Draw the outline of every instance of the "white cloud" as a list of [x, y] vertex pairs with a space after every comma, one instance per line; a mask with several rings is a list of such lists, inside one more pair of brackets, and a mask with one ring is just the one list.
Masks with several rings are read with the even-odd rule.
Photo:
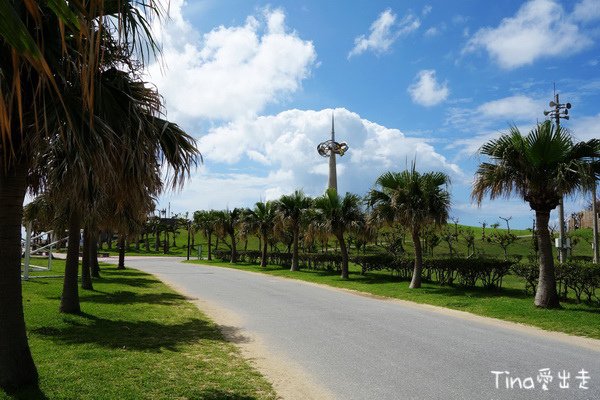
[[589, 22], [600, 18], [600, 0], [582, 0], [580, 3], [576, 4], [572, 15], [574, 19], [585, 22]]
[[416, 80], [408, 89], [409, 92], [413, 101], [418, 104], [429, 107], [440, 103], [447, 99], [449, 92], [447, 82], [441, 83], [437, 82], [435, 70], [421, 70], [417, 75], [415, 79]]
[[422, 15], [425, 16], [429, 14], [432, 10], [432, 6], [430, 5], [425, 5], [422, 10]]
[[[320, 142], [329, 139], [332, 111], [335, 116], [336, 139], [349, 143], [350, 149], [343, 157], [338, 157], [338, 183], [340, 192], [366, 193], [380, 174], [388, 170], [402, 170], [416, 157], [418, 168], [422, 170], [442, 170], [462, 180], [462, 172], [458, 166], [449, 162], [425, 140], [417, 137], [406, 137], [400, 130], [385, 127], [362, 118], [358, 115], [343, 108], [332, 110], [290, 110], [274, 115], [234, 121], [220, 127], [215, 127], [198, 140], [205, 158], [204, 168], [173, 201], [184, 202], [195, 202], [196, 205], [182, 208], [193, 209], [216, 207], [250, 205], [260, 199], [273, 198], [301, 187], [311, 196], [321, 195], [327, 183], [328, 161], [317, 154], [316, 147]], [[204, 188], [218, 188], [218, 190], [208, 190]]]
[[521, 6], [515, 16], [503, 19], [497, 27], [493, 28], [489, 27], [478, 30], [471, 38], [463, 50], [463, 54], [480, 49], [485, 49], [494, 60], [504, 69], [511, 69], [530, 64], [540, 58], [546, 57], [565, 56], [576, 53], [590, 45], [592, 41], [580, 31], [579, 27], [565, 12], [562, 6], [554, 0], [531, 0]]
[[161, 66], [158, 62], [149, 67], [150, 80], [156, 84], [160, 92], [165, 98], [171, 116], [180, 121], [200, 118], [228, 120], [255, 115], [264, 109], [266, 105], [277, 102], [299, 89], [303, 79], [308, 77], [316, 59], [316, 53], [312, 43], [300, 38], [296, 32], [290, 31], [285, 25], [285, 13], [279, 9], [265, 9], [261, 15], [248, 17], [243, 25], [227, 27], [221, 26], [201, 35], [185, 19], [182, 13], [183, 1], [171, 1], [170, 10], [171, 21], [163, 28], [155, 27], [163, 47], [165, 70], [161, 70]]
[[545, 102], [522, 95], [516, 95], [491, 101], [484, 103], [477, 107], [476, 113], [487, 119], [520, 120], [533, 119], [541, 114]]
[[489, 140], [498, 138], [501, 134], [507, 132], [511, 124], [516, 124], [521, 133], [527, 133], [534, 127], [536, 119], [542, 116], [542, 112], [547, 103], [544, 99], [536, 99], [522, 95], [515, 95], [486, 102], [476, 107], [468, 108], [453, 107], [449, 111], [449, 116], [446, 123], [456, 130], [465, 132], [467, 137], [454, 139], [447, 149], [458, 149], [457, 158], [474, 156], [481, 146]]
[[435, 36], [439, 34], [439, 30], [435, 27], [431, 27], [425, 31], [424, 34], [425, 37], [431, 37]]
[[573, 122], [571, 128], [573, 135], [576, 139], [580, 141], [587, 140], [600, 137], [600, 113], [593, 116], [577, 117]]
[[406, 15], [402, 20], [396, 23], [397, 17], [389, 8], [381, 13], [377, 19], [372, 23], [368, 37], [364, 35], [355, 38], [355, 47], [348, 53], [348, 58], [361, 54], [368, 50], [381, 54], [387, 52], [391, 46], [400, 36], [408, 34], [419, 28], [421, 23], [419, 19], [411, 14]]

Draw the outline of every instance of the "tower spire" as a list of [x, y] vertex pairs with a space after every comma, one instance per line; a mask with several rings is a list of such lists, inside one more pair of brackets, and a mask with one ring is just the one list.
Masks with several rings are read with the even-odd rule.
[[334, 114], [332, 110], [332, 126], [331, 135], [331, 139], [334, 143], [335, 140], [335, 136], [334, 123]]

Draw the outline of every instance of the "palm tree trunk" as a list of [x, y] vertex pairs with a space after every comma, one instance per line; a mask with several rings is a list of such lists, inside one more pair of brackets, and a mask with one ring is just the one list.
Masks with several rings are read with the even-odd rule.
[[36, 384], [38, 380], [38, 374], [29, 349], [26, 333], [23, 309], [22, 291], [20, 271], [21, 255], [21, 243], [20, 245], [23, 202], [27, 187], [26, 179], [27, 167], [24, 163], [18, 163], [15, 167], [6, 169], [4, 162], [0, 156], [0, 388], [9, 390], [16, 389], [32, 384]]
[[125, 268], [124, 262], [125, 260], [125, 237], [124, 235], [120, 235], [118, 244], [119, 256], [118, 261], [118, 265], [117, 269], [120, 270], [124, 270]]
[[293, 246], [292, 263], [290, 271], [297, 271], [299, 270], [298, 259], [298, 250], [299, 234], [299, 230], [298, 226], [295, 226], [293, 230]]
[[69, 313], [73, 314], [80, 313], [80, 307], [78, 291], [78, 276], [80, 237], [80, 218], [77, 212], [71, 212], [69, 219], [69, 224], [68, 247], [65, 265], [65, 271], [62, 296], [61, 297], [60, 311], [64, 313]]
[[237, 251], [236, 246], [235, 233], [231, 233], [230, 235], [231, 241], [231, 263], [236, 263], [237, 261]]
[[160, 243], [160, 231], [157, 225], [156, 229], [155, 242], [155, 251], [157, 252], [159, 251]]
[[422, 279], [422, 249], [418, 230], [413, 230], [412, 233], [412, 240], [413, 238], [415, 256], [414, 267], [412, 279], [409, 288], [420, 288]]
[[340, 246], [341, 258], [342, 256], [341, 277], [343, 279], [348, 279], [349, 277], [348, 254], [346, 244], [344, 239], [343, 232], [339, 232], [336, 236], [338, 240]]
[[90, 231], [88, 227], [84, 228], [83, 239], [82, 257], [81, 268], [81, 285], [82, 289], [93, 290], [93, 286], [91, 278], [91, 254]]
[[538, 307], [545, 308], [556, 308], [560, 307], [559, 297], [556, 288], [556, 283], [554, 263], [552, 252], [552, 245], [548, 228], [548, 224], [550, 215], [549, 211], [536, 211], [536, 223], [538, 230], [539, 264], [539, 282], [537, 288], [534, 304]]
[[261, 255], [261, 262], [260, 267], [262, 268], [266, 268], [267, 262], [267, 247], [268, 249], [267, 243], [268, 241], [266, 235], [262, 235], [263, 237], [263, 245]]
[[100, 271], [98, 259], [98, 231], [91, 235], [90, 240], [90, 263], [91, 273], [92, 277], [96, 278], [100, 278]]
[[212, 238], [212, 232], [209, 231], [207, 235], [208, 245], [208, 260], [211, 261], [212, 259], [212, 247], [211, 249], [212, 243], [211, 244]]

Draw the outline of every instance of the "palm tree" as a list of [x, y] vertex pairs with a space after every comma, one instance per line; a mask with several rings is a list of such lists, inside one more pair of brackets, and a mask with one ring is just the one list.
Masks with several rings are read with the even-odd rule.
[[416, 166], [414, 162], [411, 169], [400, 172], [386, 172], [379, 177], [376, 182], [380, 190], [372, 189], [368, 196], [368, 204], [373, 207], [373, 212], [389, 223], [398, 223], [404, 226], [410, 231], [413, 242], [415, 255], [414, 268], [410, 288], [421, 288], [422, 272], [422, 247], [420, 238], [422, 229], [432, 224], [439, 226], [447, 221], [450, 204], [450, 195], [446, 187], [450, 181], [448, 176], [441, 172], [434, 172], [420, 173], [416, 170]]
[[312, 199], [306, 196], [302, 191], [297, 190], [292, 194], [283, 196], [278, 200], [277, 205], [278, 212], [285, 224], [291, 228], [293, 235], [293, 247], [291, 271], [298, 271], [298, 248], [301, 218], [312, 205]]
[[234, 208], [233, 210], [227, 210], [219, 211], [216, 215], [216, 227], [217, 231], [223, 239], [223, 241], [227, 244], [224, 240], [226, 236], [229, 236], [231, 242], [230, 246], [231, 252], [231, 263], [236, 263], [238, 258], [237, 254], [236, 235], [236, 229], [242, 215], [242, 209], [238, 208]]
[[592, 157], [600, 157], [600, 140], [594, 139], [587, 142], [574, 143], [567, 131], [562, 128], [558, 130], [549, 120], [534, 127], [525, 137], [515, 126], [499, 138], [488, 142], [480, 148], [479, 153], [490, 158], [490, 162], [481, 163], [476, 173], [471, 196], [479, 203], [488, 195], [492, 199], [500, 197], [508, 197], [515, 193], [524, 199], [535, 213], [538, 234], [539, 258], [539, 281], [534, 303], [537, 307], [548, 308], [560, 307], [559, 299], [556, 287], [555, 270], [548, 224], [551, 211], [556, 208], [563, 196], [572, 194], [583, 187], [591, 165], [596, 176], [600, 173], [600, 161], [592, 162]]
[[[161, 13], [154, 0], [108, 2], [104, 0], [82, 0], [31, 1], [2, 0], [0, 4], [0, 76], [0, 161], [0, 280], [0, 362], [0, 388], [14, 388], [37, 382], [37, 373], [29, 352], [23, 319], [21, 287], [18, 271], [20, 248], [20, 230], [22, 202], [29, 183], [45, 176], [33, 172], [40, 166], [39, 155], [44, 154], [49, 144], [63, 148], [69, 154], [78, 156], [86, 167], [110, 164], [110, 160], [119, 160], [119, 137], [97, 114], [96, 103], [112, 101], [104, 92], [95, 90], [100, 71], [109, 71], [100, 66], [113, 56], [118, 55], [117, 68], [133, 71], [151, 55], [155, 55], [157, 46], [150, 34], [150, 17]], [[79, 229], [81, 212], [75, 204], [71, 204], [70, 226], [72, 231]], [[93, 140], [103, 144], [98, 152], [86, 146]], [[149, 112], [157, 128], [162, 127], [156, 114]], [[68, 249], [74, 253], [76, 245]]]
[[252, 210], [243, 218], [243, 222], [249, 226], [251, 231], [255, 231], [260, 235], [262, 247], [261, 252], [261, 267], [265, 268], [267, 264], [267, 253], [269, 238], [273, 234], [273, 230], [275, 225], [276, 211], [275, 203], [269, 201], [265, 202], [257, 202], [253, 210]]
[[315, 208], [319, 213], [323, 228], [327, 231], [335, 236], [339, 243], [342, 259], [342, 264], [341, 279], [348, 279], [349, 275], [348, 264], [348, 254], [346, 242], [344, 237], [345, 231], [358, 229], [364, 222], [364, 215], [360, 207], [361, 201], [359, 197], [348, 192], [344, 197], [339, 196], [335, 189], [329, 188], [324, 195], [315, 199]]
[[213, 210], [209, 210], [207, 211], [203, 210], [194, 212], [194, 223], [203, 233], [207, 240], [208, 253], [207, 256], [209, 261], [212, 260], [212, 237], [218, 227], [219, 211]]

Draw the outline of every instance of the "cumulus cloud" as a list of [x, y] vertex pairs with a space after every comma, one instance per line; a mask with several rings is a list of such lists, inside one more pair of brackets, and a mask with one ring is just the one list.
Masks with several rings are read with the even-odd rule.
[[408, 34], [419, 28], [421, 24], [420, 19], [412, 14], [408, 14], [400, 21], [396, 22], [397, 16], [389, 8], [381, 13], [377, 19], [372, 24], [370, 28], [370, 32], [368, 36], [364, 35], [355, 38], [355, 47], [348, 53], [348, 58], [361, 54], [369, 50], [379, 54], [387, 52], [391, 46], [400, 36]]
[[[318, 144], [329, 138], [331, 127], [331, 115], [335, 115], [336, 139], [349, 143], [350, 149], [343, 157], [338, 157], [338, 183], [340, 192], [366, 193], [380, 174], [388, 170], [400, 170], [406, 168], [414, 158], [420, 170], [442, 170], [454, 177], [462, 177], [462, 172], [458, 166], [448, 161], [425, 139], [405, 136], [399, 129], [388, 128], [362, 118], [357, 114], [342, 108], [332, 110], [289, 110], [273, 115], [233, 121], [223, 126], [213, 128], [198, 141], [205, 157], [205, 169], [186, 186], [183, 193], [176, 198], [179, 202], [192, 197], [197, 204], [195, 208], [251, 205], [260, 199], [270, 199], [302, 187], [306, 193], [314, 196], [322, 194], [327, 183], [328, 165], [327, 159], [319, 156], [316, 150]], [[202, 191], [207, 187], [220, 189]]]
[[449, 92], [447, 82], [439, 83], [436, 79], [436, 74], [435, 70], [421, 70], [417, 75], [413, 84], [409, 86], [408, 91], [413, 101], [413, 102], [427, 107], [436, 105], [447, 99]]
[[[521, 6], [514, 16], [503, 19], [497, 27], [487, 27], [479, 30], [470, 38], [462, 53], [467, 53], [482, 49], [486, 51], [503, 69], [512, 69], [531, 64], [538, 59], [545, 57], [565, 56], [576, 53], [592, 44], [592, 40], [583, 33], [575, 20], [568, 15], [560, 4], [553, 0], [531, 0]], [[584, 0], [581, 4], [590, 2]]]
[[149, 79], [156, 84], [160, 92], [165, 98], [170, 114], [180, 120], [188, 120], [201, 118], [226, 120], [255, 115], [263, 110], [266, 105], [279, 101], [300, 89], [302, 80], [308, 77], [316, 59], [316, 53], [312, 42], [301, 39], [297, 33], [288, 29], [285, 24], [285, 13], [279, 9], [265, 9], [260, 15], [248, 17], [242, 26], [221, 26], [201, 35], [186, 21], [182, 13], [183, 0], [171, 1], [170, 10], [171, 21], [163, 28], [155, 27], [163, 47], [165, 70], [159, 62], [148, 67]]

